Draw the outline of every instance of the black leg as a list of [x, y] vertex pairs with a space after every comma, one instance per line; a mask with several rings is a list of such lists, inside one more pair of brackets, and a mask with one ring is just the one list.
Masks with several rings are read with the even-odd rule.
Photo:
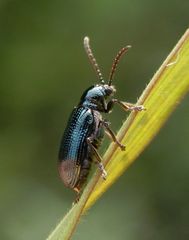
[[91, 148], [96, 158], [98, 165], [99, 168], [102, 174], [103, 179], [106, 180], [107, 173], [102, 163], [102, 159], [97, 150], [92, 143], [92, 141], [90, 137], [88, 139], [87, 137], [87, 142], [88, 144]]

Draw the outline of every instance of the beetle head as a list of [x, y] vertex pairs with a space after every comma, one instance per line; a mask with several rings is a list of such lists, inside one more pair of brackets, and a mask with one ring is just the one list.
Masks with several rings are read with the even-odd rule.
[[96, 85], [91, 87], [86, 90], [83, 94], [81, 98], [81, 100], [79, 104], [80, 105], [96, 110], [103, 112], [105, 111], [106, 106], [106, 99], [110, 97], [114, 94], [116, 90], [114, 86], [112, 85], [102, 84], [98, 84]]

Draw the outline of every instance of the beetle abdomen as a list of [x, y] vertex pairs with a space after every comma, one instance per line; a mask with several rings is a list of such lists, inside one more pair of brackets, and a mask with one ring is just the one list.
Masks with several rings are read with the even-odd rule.
[[59, 163], [59, 174], [66, 187], [74, 188], [78, 179], [78, 178], [80, 171], [80, 166], [75, 165], [74, 161], [70, 159], [68, 159]]

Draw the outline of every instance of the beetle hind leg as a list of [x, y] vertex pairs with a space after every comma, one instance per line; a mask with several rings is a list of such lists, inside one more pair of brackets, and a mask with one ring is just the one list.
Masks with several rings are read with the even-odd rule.
[[81, 192], [79, 188], [77, 187], [76, 187], [73, 189], [76, 193], [76, 198], [72, 204], [72, 206], [73, 206], [79, 202], [81, 196]]
[[90, 137], [88, 139], [87, 137], [87, 142], [88, 144], [91, 148], [94, 154], [97, 161], [98, 167], [100, 169], [101, 173], [103, 179], [106, 180], [107, 174], [107, 173], [102, 162], [102, 159], [94, 145], [93, 146], [92, 141]]
[[73, 201], [73, 205], [77, 203], [79, 200], [81, 196], [83, 189], [84, 184], [86, 183], [87, 177], [88, 177], [91, 166], [92, 159], [90, 157], [86, 159], [85, 158], [82, 164], [82, 168], [81, 166], [79, 177], [78, 180], [75, 185], [73, 189], [76, 193], [76, 198], [74, 202]]

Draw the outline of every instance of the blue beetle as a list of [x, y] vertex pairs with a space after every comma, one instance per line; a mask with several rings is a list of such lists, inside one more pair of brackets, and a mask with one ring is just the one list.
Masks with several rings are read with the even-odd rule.
[[97, 163], [102, 175], [103, 179], [106, 179], [107, 174], [103, 165], [102, 159], [97, 150], [101, 144], [104, 136], [104, 132], [119, 146], [121, 150], [125, 150], [125, 146], [120, 143], [111, 129], [108, 122], [102, 118], [102, 113], [110, 113], [115, 103], [119, 104], [125, 111], [131, 110], [140, 111], [145, 109], [142, 105], [136, 106], [132, 104], [120, 101], [117, 99], [112, 98], [116, 90], [112, 84], [112, 80], [118, 63], [121, 57], [131, 46], [128, 46], [121, 49], [118, 53], [113, 62], [108, 83], [105, 83], [100, 70], [89, 44], [89, 37], [84, 37], [84, 47], [91, 63], [100, 81], [100, 83], [88, 88], [83, 94], [78, 105], [74, 108], [68, 121], [67, 126], [63, 135], [59, 152], [59, 173], [61, 178], [66, 186], [76, 191], [78, 195], [77, 200], [85, 183], [91, 167], [91, 163], [94, 161]]

